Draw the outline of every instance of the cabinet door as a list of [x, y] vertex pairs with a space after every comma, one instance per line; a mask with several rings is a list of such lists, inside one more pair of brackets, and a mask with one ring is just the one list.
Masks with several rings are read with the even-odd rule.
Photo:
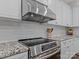
[[61, 42], [61, 59], [71, 59], [73, 56], [74, 55], [79, 52], [79, 46], [78, 48], [79, 42], [79, 38], [74, 38], [72, 39], [71, 39], [64, 41]]
[[56, 12], [56, 0], [48, 0], [48, 8], [50, 8], [55, 14]]
[[47, 23], [57, 25], [67, 26], [71, 26], [72, 24], [72, 11], [71, 7], [64, 2], [60, 0], [51, 0], [53, 1], [49, 0], [50, 2], [48, 5], [51, 9], [54, 13], [55, 11], [56, 16], [56, 20], [54, 20]]
[[62, 25], [62, 1], [58, 0], [49, 0], [49, 4], [48, 5], [52, 11], [56, 14], [56, 20], [50, 21], [49, 20], [48, 24], [61, 25]]
[[79, 45], [78, 47], [79, 43], [79, 38], [73, 38], [73, 43], [71, 52], [72, 50], [73, 54], [72, 52], [73, 55], [79, 52]]
[[3, 59], [28, 59], [28, 52], [19, 54], [6, 58]]
[[73, 10], [73, 26], [75, 26], [79, 27], [79, 7], [74, 7]]
[[62, 25], [62, 1], [58, 0], [56, 0], [56, 21], [58, 25]]
[[72, 9], [69, 5], [68, 8], [68, 16], [67, 14], [68, 18], [68, 22], [67, 20], [68, 26], [72, 27], [73, 23], [73, 14], [72, 16], [73, 12], [72, 14]]
[[72, 24], [72, 12], [71, 7], [63, 2], [62, 6], [63, 10], [62, 13], [63, 11], [63, 16], [62, 14], [63, 20], [63, 25], [66, 26], [71, 26]]
[[[52, 11], [53, 12], [56, 14], [56, 0], [48, 0], [48, 9], [49, 7]], [[52, 20], [54, 21], [49, 21], [48, 24], [52, 24], [56, 25], [57, 21], [56, 23], [57, 20]]]
[[69, 40], [63, 41], [61, 43], [61, 59], [71, 59], [71, 52], [72, 42], [70, 38]]
[[[52, 11], [53, 12], [56, 14], [56, 0], [48, 0], [48, 9], [49, 7]], [[54, 21], [49, 21], [48, 24], [52, 24], [56, 25], [57, 24], [57, 20], [52, 20]]]
[[21, 0], [0, 0], [0, 17], [6, 17], [10, 18], [19, 19], [21, 20]]
[[73, 39], [72, 42], [71, 53], [71, 58], [78, 52], [76, 47], [78, 46], [76, 46], [77, 40]]

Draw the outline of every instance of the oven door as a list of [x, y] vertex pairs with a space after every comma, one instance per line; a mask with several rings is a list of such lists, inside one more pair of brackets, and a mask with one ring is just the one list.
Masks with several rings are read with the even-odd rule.
[[56, 42], [48, 42], [50, 43], [46, 43], [34, 46], [30, 48], [31, 50], [31, 54], [32, 56], [36, 56], [44, 53], [50, 52], [57, 48], [58, 47], [59, 47]]
[[[55, 49], [48, 51], [47, 52], [35, 57], [32, 57], [32, 59], [48, 59], [52, 56], [60, 52], [60, 48], [55, 48]], [[60, 58], [59, 57], [59, 59], [60, 59]]]

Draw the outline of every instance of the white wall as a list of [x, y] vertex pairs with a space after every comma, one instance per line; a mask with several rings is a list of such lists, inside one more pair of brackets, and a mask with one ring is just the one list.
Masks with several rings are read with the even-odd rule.
[[58, 36], [63, 35], [65, 34], [65, 30], [64, 32], [65, 28], [64, 27], [51, 25], [43, 24], [36, 23], [28, 22], [23, 22], [19, 23], [10, 21], [0, 21], [0, 42], [8, 41], [12, 41], [15, 40], [13, 41], [20, 39], [32, 37], [47, 37], [47, 32], [46, 31], [47, 27], [51, 27], [50, 26], [54, 28], [53, 35], [53, 36], [56, 35], [60, 35]]

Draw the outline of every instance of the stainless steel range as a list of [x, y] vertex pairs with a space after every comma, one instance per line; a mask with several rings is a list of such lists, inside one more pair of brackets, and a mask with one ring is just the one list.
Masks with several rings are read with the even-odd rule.
[[35, 38], [23, 39], [19, 40], [19, 42], [26, 46], [28, 46], [30, 50], [29, 51], [30, 57], [32, 57], [28, 59], [30, 59], [34, 58], [33, 59], [39, 58], [38, 57], [42, 59], [52, 55], [59, 51], [59, 45], [57, 41], [44, 38], [38, 37], [40, 38]]

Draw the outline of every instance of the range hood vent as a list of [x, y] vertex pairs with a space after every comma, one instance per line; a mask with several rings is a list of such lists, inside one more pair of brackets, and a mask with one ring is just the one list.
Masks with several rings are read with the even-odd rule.
[[22, 0], [22, 20], [25, 21], [30, 21], [34, 22], [45, 23], [49, 21], [55, 20], [56, 18], [55, 12], [54, 14], [47, 6], [37, 2], [38, 1], [32, 0]]

